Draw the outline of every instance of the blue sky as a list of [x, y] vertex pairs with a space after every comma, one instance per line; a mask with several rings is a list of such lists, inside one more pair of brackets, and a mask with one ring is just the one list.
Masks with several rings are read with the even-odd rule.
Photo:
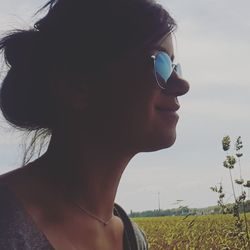
[[[170, 148], [151, 153], [141, 153], [132, 160], [125, 171], [119, 186], [116, 201], [125, 208], [128, 213], [130, 209], [137, 211], [158, 208], [158, 192], [160, 192], [161, 209], [176, 207], [175, 201], [179, 199], [184, 200], [181, 204], [193, 207], [202, 207], [215, 204], [217, 196], [208, 189], [222, 180], [229, 202], [232, 193], [229, 181], [229, 174], [222, 165], [225, 155], [221, 148], [221, 138], [228, 134], [235, 138], [241, 134], [245, 148], [243, 152], [242, 165], [243, 176], [250, 180], [250, 81], [249, 77], [250, 65], [250, 20], [249, 16], [250, 2], [246, 0], [235, 1], [231, 0], [191, 0], [187, 1], [175, 0], [161, 0], [160, 2], [176, 19], [179, 27], [176, 33], [177, 43], [176, 55], [178, 60], [182, 65], [184, 77], [191, 83], [191, 90], [187, 95], [180, 98], [181, 108], [179, 112], [180, 118], [177, 128], [177, 140], [174, 146]], [[0, 0], [0, 33], [13, 28], [22, 28], [29, 27], [35, 20], [32, 16], [39, 6], [43, 5], [44, 1], [38, 0], [8, 1]], [[22, 137], [21, 133], [10, 129], [6, 123], [1, 118], [0, 129], [0, 174], [20, 166], [21, 150], [19, 145]], [[239, 172], [237, 168], [233, 172], [234, 178], [238, 176]]]

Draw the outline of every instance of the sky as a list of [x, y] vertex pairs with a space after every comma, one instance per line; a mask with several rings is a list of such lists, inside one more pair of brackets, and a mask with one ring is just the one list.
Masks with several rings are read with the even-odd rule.
[[[181, 106], [179, 113], [180, 117], [177, 128], [177, 139], [175, 144], [170, 148], [148, 153], [140, 153], [132, 159], [124, 172], [117, 193], [116, 200], [127, 212], [157, 209], [160, 203], [160, 209], [174, 208], [184, 204], [190, 207], [204, 207], [217, 204], [217, 195], [211, 191], [210, 187], [222, 182], [226, 195], [225, 201], [232, 202], [232, 192], [229, 180], [229, 171], [223, 167], [225, 154], [221, 146], [222, 137], [230, 134], [232, 141], [241, 135], [243, 142], [243, 156], [241, 160], [242, 174], [245, 179], [250, 180], [250, 80], [249, 76], [250, 66], [250, 21], [249, 14], [250, 4], [249, 0], [191, 0], [187, 1], [175, 0], [162, 0], [158, 3], [168, 10], [178, 23], [178, 29], [176, 33], [176, 56], [182, 67], [184, 76], [189, 82], [191, 87], [189, 93], [179, 99]], [[18, 28], [29, 28], [35, 20], [33, 13], [46, 2], [40, 0], [0, 0], [0, 36], [9, 29]], [[0, 174], [8, 172], [20, 166], [22, 157], [22, 150], [20, 146], [23, 134], [10, 128], [2, 117], [0, 123]], [[239, 165], [232, 171], [234, 179], [239, 177]], [[176, 200], [184, 200], [177, 204]]]

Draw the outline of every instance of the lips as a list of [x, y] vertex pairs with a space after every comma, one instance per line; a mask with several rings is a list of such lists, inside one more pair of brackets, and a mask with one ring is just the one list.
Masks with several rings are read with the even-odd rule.
[[165, 111], [166, 112], [176, 112], [180, 107], [180, 105], [174, 104], [173, 105], [169, 105], [166, 107], [162, 106], [156, 107], [156, 110], [163, 112]]
[[180, 105], [177, 98], [174, 98], [170, 100], [167, 102], [163, 102], [165, 101], [160, 102], [155, 106], [157, 111], [166, 112], [176, 112], [178, 109], [179, 111]]

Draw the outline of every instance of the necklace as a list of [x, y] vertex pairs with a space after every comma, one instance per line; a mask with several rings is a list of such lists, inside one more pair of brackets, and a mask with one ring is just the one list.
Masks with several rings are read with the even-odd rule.
[[95, 215], [84, 208], [80, 206], [80, 205], [75, 202], [72, 203], [80, 209], [80, 210], [84, 212], [88, 215], [102, 223], [104, 226], [107, 226], [108, 224], [114, 216], [114, 214], [112, 214], [111, 218], [106, 221], [103, 220]]

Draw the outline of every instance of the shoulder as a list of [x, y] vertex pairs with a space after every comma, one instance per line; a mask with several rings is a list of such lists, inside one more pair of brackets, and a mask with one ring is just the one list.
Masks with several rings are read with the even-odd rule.
[[15, 203], [15, 201], [12, 196], [9, 190], [5, 185], [1, 184], [0, 185], [0, 239], [0, 249], [15, 249], [20, 246], [20, 249], [24, 249], [24, 244], [23, 237], [22, 233], [23, 231], [21, 227], [23, 226], [22, 219], [21, 214], [20, 216], [20, 211]]
[[139, 249], [143, 249], [147, 250], [148, 248], [148, 243], [146, 235], [144, 231], [132, 220], [131, 221], [132, 225], [134, 230], [137, 242], [139, 246]]
[[52, 248], [45, 247], [45, 243], [42, 235], [37, 231], [36, 231], [31, 222], [19, 203], [16, 199], [14, 195], [7, 186], [0, 182], [0, 250], [29, 250], [33, 249], [42, 250], [47, 250]]
[[121, 206], [116, 203], [115, 202], [115, 207], [118, 211], [119, 215], [122, 219], [125, 225], [125, 229], [127, 232], [129, 239], [133, 241], [133, 238], [136, 242], [137, 248], [139, 250], [148, 250], [148, 244], [146, 235], [142, 229], [132, 220], [129, 217], [125, 211]]

